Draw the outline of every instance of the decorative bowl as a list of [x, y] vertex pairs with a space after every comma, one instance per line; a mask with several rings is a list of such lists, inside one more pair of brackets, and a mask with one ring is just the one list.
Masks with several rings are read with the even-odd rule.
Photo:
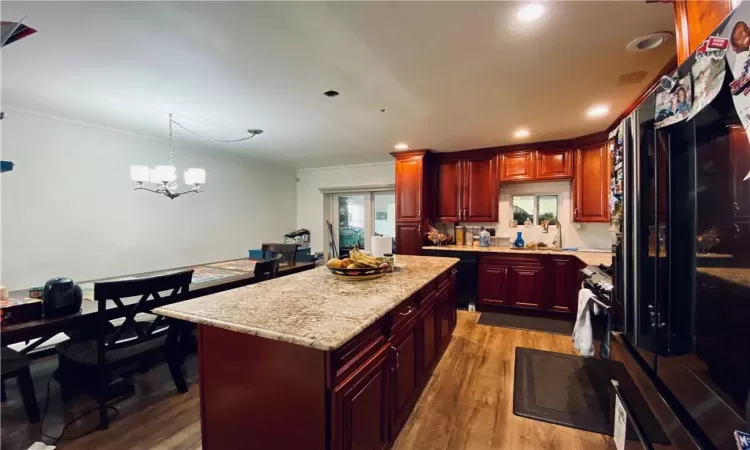
[[345, 279], [355, 281], [360, 281], [378, 278], [384, 275], [389, 268], [387, 265], [386, 267], [368, 268], [357, 268], [353, 269], [339, 268], [334, 268], [328, 267], [331, 273], [342, 279]]

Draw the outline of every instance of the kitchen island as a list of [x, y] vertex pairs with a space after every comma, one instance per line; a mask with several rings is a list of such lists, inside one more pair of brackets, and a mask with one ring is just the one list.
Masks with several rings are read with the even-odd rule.
[[202, 445], [204, 449], [246, 448], [261, 449], [317, 449], [386, 448], [397, 436], [441, 355], [450, 341], [455, 322], [455, 258], [400, 256], [396, 259], [403, 269], [374, 280], [356, 282], [337, 278], [324, 267], [242, 288], [159, 308], [155, 313], [198, 324]]

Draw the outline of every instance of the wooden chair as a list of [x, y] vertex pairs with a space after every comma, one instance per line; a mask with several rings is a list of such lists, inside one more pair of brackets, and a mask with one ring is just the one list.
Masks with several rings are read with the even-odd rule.
[[[99, 407], [100, 429], [107, 429], [109, 422], [107, 411], [107, 390], [112, 380], [138, 371], [142, 372], [166, 359], [178, 392], [186, 392], [187, 388], [180, 366], [183, 360], [175, 333], [169, 333], [169, 328], [175, 321], [167, 321], [161, 316], [154, 316], [154, 320], [146, 321], [135, 320], [137, 315], [151, 314], [152, 309], [174, 301], [170, 297], [187, 292], [192, 279], [193, 269], [176, 273], [140, 279], [94, 283], [94, 298], [98, 303], [98, 310], [95, 318], [96, 326], [96, 339], [63, 342], [57, 346], [59, 368], [55, 376], [61, 387], [63, 400], [69, 399], [71, 389], [75, 387], [83, 388], [95, 397]], [[126, 318], [120, 325], [114, 326], [108, 319], [119, 317]], [[139, 296], [138, 301], [125, 304], [123, 299]], [[107, 308], [108, 299], [114, 303], [114, 308]], [[169, 297], [162, 298], [160, 292], [169, 292]]]
[[298, 244], [264, 243], [261, 248], [264, 259], [269, 259], [277, 254], [281, 254], [283, 262], [292, 263], [296, 262], [296, 255]]
[[16, 378], [28, 420], [31, 424], [39, 421], [40, 417], [31, 375], [30, 370], [30, 361], [25, 355], [21, 353], [3, 346], [0, 350], [0, 361], [2, 377], [2, 401], [6, 400], [4, 380]]
[[278, 272], [279, 265], [282, 259], [282, 255], [278, 253], [274, 258], [258, 262], [254, 268], [254, 274], [256, 278], [260, 281], [264, 281], [272, 279], [276, 277]]

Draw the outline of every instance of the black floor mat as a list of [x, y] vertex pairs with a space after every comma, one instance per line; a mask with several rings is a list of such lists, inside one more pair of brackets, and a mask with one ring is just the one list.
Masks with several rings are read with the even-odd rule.
[[573, 331], [574, 322], [570, 321], [554, 319], [531, 317], [519, 315], [488, 312], [483, 312], [479, 319], [478, 324], [483, 325], [494, 326], [543, 332], [571, 336]]
[[[614, 392], [611, 387], [611, 379], [617, 379], [623, 392], [641, 423], [650, 442], [668, 445], [669, 440], [655, 418], [623, 365], [615, 361], [595, 359], [525, 348], [516, 348], [515, 364], [513, 410], [516, 415], [546, 422], [608, 435], [613, 435]], [[634, 430], [628, 425], [626, 436], [631, 440], [638, 440]]]

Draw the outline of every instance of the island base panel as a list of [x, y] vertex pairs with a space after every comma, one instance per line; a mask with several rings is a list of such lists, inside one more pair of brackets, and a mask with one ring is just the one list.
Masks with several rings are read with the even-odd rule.
[[199, 368], [202, 444], [203, 450], [221, 450], [246, 446], [255, 450], [301, 449], [326, 450], [326, 401], [325, 352], [311, 348], [240, 333], [205, 325], [199, 325]]

